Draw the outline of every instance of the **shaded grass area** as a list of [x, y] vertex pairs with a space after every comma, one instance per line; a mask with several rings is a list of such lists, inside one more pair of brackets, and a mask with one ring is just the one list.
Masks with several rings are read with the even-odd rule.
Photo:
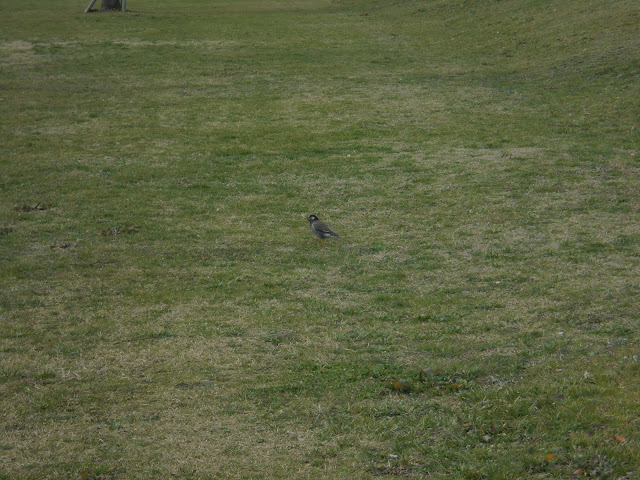
[[[638, 304], [640, 263], [638, 131], [638, 11], [633, 2], [466, 2], [254, 1], [131, 4], [127, 13], [85, 15], [69, 1], [53, 12], [37, 1], [0, 6], [0, 119], [2, 166], [0, 216], [0, 344], [1, 478], [374, 478], [392, 475], [414, 478], [636, 478], [638, 469]], [[342, 236], [318, 249], [304, 219], [315, 212]]]

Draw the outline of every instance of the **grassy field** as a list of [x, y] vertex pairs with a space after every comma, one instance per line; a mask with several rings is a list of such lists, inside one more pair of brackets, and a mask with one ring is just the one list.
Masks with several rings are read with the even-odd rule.
[[[497, 0], [129, 0], [129, 12], [82, 14], [88, 1], [4, 0], [0, 12], [0, 479], [370, 479], [374, 478], [491, 479], [640, 478], [640, 10], [635, 0], [538, 1]], [[342, 237], [317, 245], [304, 218], [314, 212]]]

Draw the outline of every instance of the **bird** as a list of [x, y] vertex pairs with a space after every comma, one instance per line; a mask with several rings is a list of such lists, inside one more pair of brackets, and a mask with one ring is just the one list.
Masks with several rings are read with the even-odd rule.
[[314, 214], [312, 214], [307, 217], [308, 222], [309, 220], [311, 230], [314, 234], [319, 240], [321, 244], [324, 239], [332, 237], [338, 238], [340, 236], [334, 232]]

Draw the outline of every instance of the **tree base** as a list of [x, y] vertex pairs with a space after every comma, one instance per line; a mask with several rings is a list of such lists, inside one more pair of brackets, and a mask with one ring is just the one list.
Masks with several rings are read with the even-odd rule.
[[121, 0], [102, 0], [100, 11], [118, 10], [122, 10], [122, 5]]

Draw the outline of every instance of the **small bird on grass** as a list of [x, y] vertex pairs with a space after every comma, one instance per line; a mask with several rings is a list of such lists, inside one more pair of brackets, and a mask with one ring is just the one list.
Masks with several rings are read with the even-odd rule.
[[319, 240], [321, 244], [324, 239], [332, 237], [338, 238], [339, 236], [329, 228], [326, 224], [319, 220], [316, 215], [312, 214], [307, 217], [308, 222], [309, 220], [311, 230], [314, 234]]

